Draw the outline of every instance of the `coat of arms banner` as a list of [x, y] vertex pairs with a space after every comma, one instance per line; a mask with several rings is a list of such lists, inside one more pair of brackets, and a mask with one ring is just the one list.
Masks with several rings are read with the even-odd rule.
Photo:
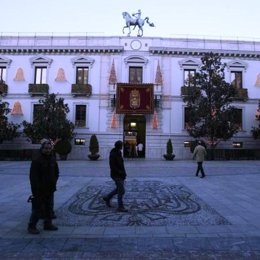
[[116, 109], [116, 113], [132, 114], [136, 114], [153, 113], [154, 109], [154, 103], [153, 84], [140, 84], [122, 83], [118, 83], [117, 86], [117, 96]]

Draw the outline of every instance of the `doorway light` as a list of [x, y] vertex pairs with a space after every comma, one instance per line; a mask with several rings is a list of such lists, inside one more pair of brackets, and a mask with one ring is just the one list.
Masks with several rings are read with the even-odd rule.
[[130, 122], [130, 126], [132, 127], [136, 127], [136, 122]]

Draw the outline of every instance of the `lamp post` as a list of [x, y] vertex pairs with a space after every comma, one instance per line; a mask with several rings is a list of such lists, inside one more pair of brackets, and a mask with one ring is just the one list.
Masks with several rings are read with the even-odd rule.
[[0, 142], [1, 144], [3, 129], [1, 128], [2, 124], [2, 114], [4, 115], [4, 113], [2, 113], [2, 110], [3, 110], [2, 105], [2, 94], [3, 94], [1, 90], [0, 92]]
[[214, 126], [212, 125], [213, 117], [212, 111], [213, 113], [212, 104], [212, 95], [213, 81], [212, 77], [213, 77], [214, 66], [211, 62], [210, 66], [209, 70], [208, 68], [209, 78], [208, 92], [209, 106], [209, 114], [211, 127], [210, 128], [210, 154], [211, 160], [214, 160], [214, 150], [213, 152], [214, 144]]

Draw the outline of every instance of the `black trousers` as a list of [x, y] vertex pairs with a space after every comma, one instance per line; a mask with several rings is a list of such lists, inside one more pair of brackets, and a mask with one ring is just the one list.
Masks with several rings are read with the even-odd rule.
[[[29, 225], [34, 226], [36, 226], [37, 223], [41, 217], [43, 217], [46, 224], [47, 223], [51, 223], [52, 220], [51, 215], [52, 217], [53, 201], [53, 193], [49, 194], [39, 198], [33, 198], [32, 201], [32, 211], [29, 222]], [[41, 215], [44, 214], [44, 216]]]
[[205, 174], [203, 167], [203, 162], [197, 162], [197, 168], [196, 175], [197, 177], [200, 171], [201, 171], [202, 176], [203, 176], [204, 178]]

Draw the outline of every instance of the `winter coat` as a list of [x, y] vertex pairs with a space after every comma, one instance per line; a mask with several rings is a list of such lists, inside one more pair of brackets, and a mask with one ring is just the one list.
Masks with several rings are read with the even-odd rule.
[[126, 177], [126, 173], [124, 165], [124, 162], [121, 151], [119, 149], [113, 148], [110, 152], [109, 161], [111, 178], [114, 179], [115, 179], [119, 178], [124, 180]]
[[32, 160], [32, 161], [30, 169], [30, 180], [32, 195], [35, 197], [43, 197], [47, 195], [49, 195], [56, 191], [56, 185], [59, 175], [59, 170], [57, 162], [54, 155], [47, 155], [40, 153], [38, 157]]
[[207, 154], [205, 147], [201, 145], [197, 145], [194, 150], [193, 155], [193, 159], [196, 159], [197, 162], [202, 162], [204, 161]]

